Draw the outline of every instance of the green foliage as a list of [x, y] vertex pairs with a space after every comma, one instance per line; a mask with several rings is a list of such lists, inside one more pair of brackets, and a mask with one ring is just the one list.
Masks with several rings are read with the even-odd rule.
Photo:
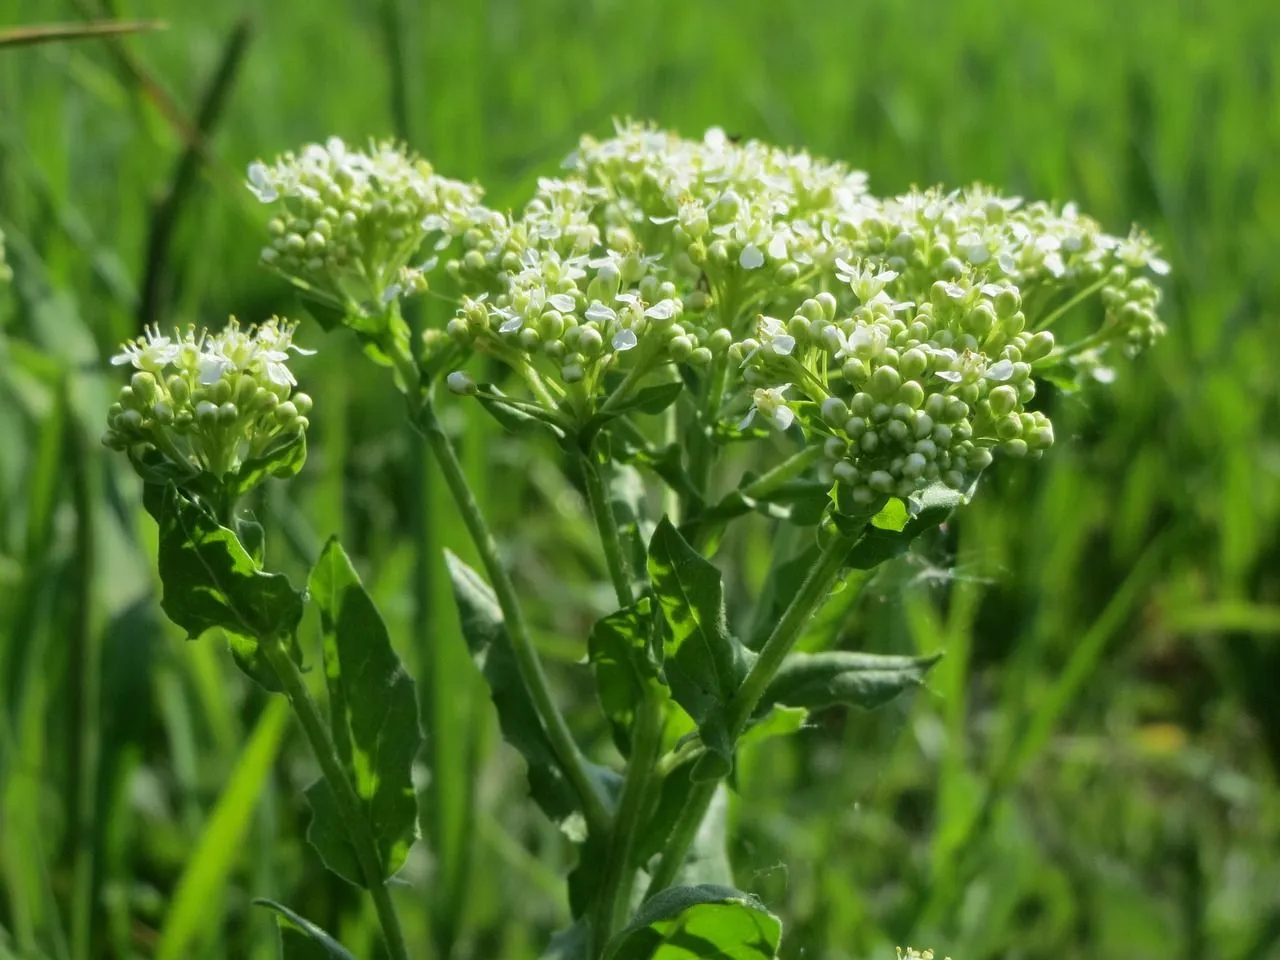
[[870, 709], [883, 705], [905, 691], [922, 685], [925, 674], [940, 659], [941, 654], [919, 657], [868, 654], [848, 651], [832, 651], [818, 654], [795, 653], [789, 655], [766, 690], [760, 702], [761, 712], [774, 704], [813, 710], [839, 704], [845, 704]]
[[698, 724], [703, 744], [726, 765], [731, 764], [732, 746], [725, 713], [748, 671], [754, 655], [728, 633], [720, 572], [689, 546], [666, 517], [658, 525], [649, 546], [649, 575], [664, 620], [662, 669], [674, 699]]
[[694, 886], [669, 888], [646, 903], [629, 924], [609, 945], [605, 955], [608, 960], [651, 960], [680, 957], [739, 960], [769, 960], [775, 956], [781, 934], [781, 923], [753, 897], [728, 887], [705, 884]]
[[475, 662], [488, 683], [504, 738], [517, 750], [526, 762], [530, 795], [547, 816], [573, 837], [581, 839], [581, 827], [574, 818], [581, 813], [580, 802], [565, 775], [520, 674], [502, 616], [492, 590], [475, 571], [450, 552], [445, 553], [463, 634]]
[[[387, 628], [336, 537], [325, 546], [309, 580], [310, 595], [319, 611], [325, 640], [325, 671], [330, 697], [330, 719], [334, 739], [347, 772], [365, 809], [386, 878], [398, 872], [417, 834], [417, 800], [412, 780], [412, 766], [424, 742], [419, 727], [414, 684], [393, 650]], [[326, 782], [323, 778], [306, 791], [315, 816], [308, 835], [328, 867], [355, 885], [366, 885]]]
[[263, 659], [258, 645], [265, 638], [284, 637], [296, 660], [302, 659], [293, 637], [303, 611], [302, 595], [293, 589], [286, 575], [264, 572], [246, 550], [233, 531], [219, 524], [208, 506], [190, 498], [171, 484], [164, 487], [147, 486], [146, 503], [159, 528], [158, 560], [164, 591], [161, 604], [167, 616], [194, 640], [212, 628], [224, 631], [237, 665], [256, 682], [273, 692], [281, 689], [273, 670]]
[[264, 898], [253, 901], [257, 904], [276, 912], [282, 960], [354, 960], [353, 955], [346, 950], [321, 928], [280, 903]]

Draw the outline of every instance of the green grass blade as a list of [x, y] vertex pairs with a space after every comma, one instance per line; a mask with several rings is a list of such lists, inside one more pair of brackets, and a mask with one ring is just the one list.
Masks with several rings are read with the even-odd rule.
[[288, 705], [284, 698], [272, 697], [262, 713], [206, 825], [204, 832], [179, 881], [155, 954], [156, 960], [185, 960], [196, 945], [222, 922], [221, 904], [223, 891], [237, 863], [252, 824], [255, 807], [277, 756], [289, 714]]

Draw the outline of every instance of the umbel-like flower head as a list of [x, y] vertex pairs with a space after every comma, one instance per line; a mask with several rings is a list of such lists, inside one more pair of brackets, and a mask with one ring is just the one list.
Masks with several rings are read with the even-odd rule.
[[396, 297], [423, 291], [434, 260], [422, 252], [425, 241], [434, 237], [440, 250], [472, 224], [481, 195], [480, 188], [436, 175], [431, 165], [392, 142], [371, 143], [366, 151], [349, 149], [339, 138], [330, 138], [324, 145], [308, 144], [298, 154], [288, 153], [269, 165], [257, 161], [248, 167], [248, 188], [261, 202], [274, 205], [279, 213], [268, 225], [273, 238], [261, 253], [262, 262], [336, 308], [354, 314], [378, 314]]
[[152, 483], [174, 482], [193, 491], [233, 501], [267, 476], [292, 476], [305, 460], [304, 433], [312, 401], [306, 394], [294, 392], [296, 380], [288, 365], [291, 355], [312, 353], [293, 344], [295, 324], [275, 318], [244, 330], [234, 318], [217, 335], [191, 327], [168, 335], [155, 328], [124, 345], [111, 364], [133, 367], [133, 375], [108, 412], [108, 428], [102, 441], [109, 447], [127, 452], [142, 477]]

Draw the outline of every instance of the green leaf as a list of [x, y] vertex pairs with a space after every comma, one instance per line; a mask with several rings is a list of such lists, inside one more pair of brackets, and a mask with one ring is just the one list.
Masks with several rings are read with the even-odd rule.
[[615, 744], [625, 757], [630, 754], [630, 734], [636, 709], [643, 699], [646, 685], [658, 678], [658, 666], [648, 639], [653, 623], [653, 604], [649, 598], [644, 598], [636, 604], [613, 613], [597, 622], [589, 635], [588, 654], [596, 675], [598, 696], [611, 728]]
[[[493, 591], [477, 573], [450, 551], [445, 553], [464, 638], [475, 662], [489, 685], [504, 738], [521, 754], [527, 765], [531, 796], [549, 818], [564, 829], [573, 828], [567, 821], [581, 812], [577, 796], [561, 769], [549, 738], [524, 683]], [[590, 770], [603, 781], [610, 773], [599, 768]]]
[[803, 728], [809, 712], [806, 708], [774, 705], [764, 713], [759, 713], [747, 726], [738, 742], [740, 747], [761, 742], [776, 737], [789, 735], [797, 732]]
[[558, 439], [562, 440], [567, 436], [556, 414], [541, 409], [534, 404], [515, 403], [510, 401], [498, 387], [489, 383], [480, 383], [476, 398], [483, 408], [508, 432], [519, 435], [526, 435], [537, 432], [550, 432]]
[[682, 444], [672, 443], [659, 448], [652, 445], [631, 421], [622, 419], [609, 424], [596, 440], [596, 447], [606, 459], [616, 463], [627, 463], [642, 466], [651, 470], [695, 509], [702, 504], [701, 496], [684, 467], [683, 458], [684, 448]]
[[650, 960], [654, 958], [690, 960], [705, 958], [712, 960], [771, 960], [775, 957], [781, 936], [781, 922], [753, 897], [729, 887], [705, 884], [669, 888], [645, 903], [630, 924], [610, 942], [604, 954], [605, 960]]
[[285, 575], [263, 572], [232, 530], [218, 524], [211, 511], [203, 502], [191, 499], [170, 483], [161, 490], [149, 484], [146, 492], [159, 527], [158, 563], [163, 591], [161, 606], [167, 616], [194, 640], [212, 627], [224, 630], [237, 665], [256, 682], [277, 693], [281, 688], [274, 672], [260, 656], [259, 637], [285, 636], [292, 656], [300, 662], [301, 653], [293, 638], [303, 611], [303, 596], [293, 589]]
[[675, 402], [686, 389], [684, 383], [679, 378], [647, 385], [638, 390], [629, 397], [606, 412], [598, 413], [589, 419], [581, 431], [581, 441], [589, 444], [605, 424], [623, 415], [634, 412], [654, 415], [662, 412]]
[[907, 503], [899, 498], [893, 497], [871, 518], [871, 525], [877, 528], [893, 532], [900, 532], [905, 528], [910, 518]]
[[244, 461], [234, 478], [228, 484], [228, 497], [232, 502], [259, 485], [267, 478], [287, 479], [297, 475], [306, 461], [307, 449], [304, 432], [299, 433], [258, 457]]
[[644, 571], [647, 561], [646, 545], [652, 534], [653, 524], [648, 518], [646, 507], [646, 491], [642, 476], [636, 468], [624, 463], [610, 463], [601, 467], [606, 473], [609, 500], [618, 528], [619, 535], [632, 571]]
[[[325, 669], [331, 695], [331, 721], [347, 771], [366, 812], [386, 878], [399, 870], [416, 835], [417, 803], [411, 774], [413, 762], [422, 746], [414, 684], [392, 648], [387, 628], [336, 537], [325, 546], [309, 580], [310, 592], [320, 613], [325, 642]], [[329, 794], [313, 807], [313, 824], [307, 835], [329, 868], [357, 886], [366, 882], [346, 838], [341, 818], [328, 822], [337, 812]], [[311, 788], [308, 797], [321, 795]]]
[[762, 697], [756, 716], [776, 704], [813, 710], [839, 704], [846, 704], [871, 709], [886, 703], [905, 691], [922, 685], [925, 674], [940, 659], [941, 654], [919, 657], [887, 655], [841, 651], [811, 654], [793, 653], [787, 657]]
[[254, 905], [266, 907], [276, 913], [281, 945], [282, 960], [355, 960], [354, 956], [321, 928], [280, 903], [263, 898], [253, 900]]
[[649, 575], [665, 621], [663, 634], [664, 672], [674, 698], [698, 724], [704, 744], [724, 762], [731, 762], [732, 746], [726, 724], [725, 710], [740, 686], [755, 655], [728, 633], [720, 572], [689, 545], [665, 516], [658, 526], [649, 546]]
[[[972, 495], [973, 488], [963, 491], [956, 491], [940, 483], [934, 483], [927, 488], [909, 504], [910, 518], [900, 530], [887, 529], [874, 523], [863, 528], [860, 538], [850, 552], [846, 565], [857, 569], [868, 569], [906, 553], [915, 539], [944, 522], [956, 508], [968, 502]], [[876, 519], [890, 508], [887, 504]]]

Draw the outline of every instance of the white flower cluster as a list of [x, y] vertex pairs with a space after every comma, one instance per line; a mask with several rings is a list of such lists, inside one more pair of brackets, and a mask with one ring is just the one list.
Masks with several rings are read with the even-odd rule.
[[108, 429], [102, 441], [111, 448], [131, 452], [136, 462], [163, 462], [175, 478], [207, 475], [220, 484], [247, 462], [270, 457], [302, 439], [312, 401], [306, 394], [295, 392], [296, 380], [288, 365], [290, 353], [309, 354], [292, 342], [296, 325], [276, 318], [244, 331], [233, 317], [217, 335], [193, 327], [167, 335], [155, 327], [122, 348], [111, 364], [134, 367], [135, 372], [108, 412]]
[[1097, 289], [1107, 310], [1106, 326], [1115, 340], [1134, 346], [1146, 346], [1164, 330], [1157, 316], [1158, 290], [1145, 273], [1166, 274], [1169, 269], [1148, 236], [1136, 230], [1124, 239], [1105, 233], [1097, 222], [1079, 212], [1073, 203], [1057, 208], [1042, 202], [1026, 204], [1019, 198], [1005, 198], [982, 186], [963, 191], [919, 190], [883, 201], [868, 201], [852, 214], [835, 215], [830, 226], [845, 259], [872, 259], [899, 275], [892, 293], [903, 300], [925, 299], [936, 280], [1013, 284], [1026, 302], [1051, 311], [1054, 296]]
[[437, 175], [429, 164], [390, 142], [371, 143], [367, 151], [350, 150], [339, 138], [331, 138], [324, 145], [309, 144], [298, 154], [288, 153], [270, 165], [255, 161], [248, 169], [248, 187], [260, 201], [278, 206], [279, 215], [269, 223], [272, 240], [260, 254], [263, 263], [342, 309], [375, 310], [397, 297], [425, 290], [426, 276], [435, 261], [415, 262], [427, 240], [436, 236], [440, 250], [472, 224], [483, 193], [478, 187]]
[[[522, 374], [537, 404], [589, 415], [612, 401], [621, 373], [629, 390], [651, 375], [673, 382], [664, 365], [688, 364], [696, 418], [706, 436], [715, 422], [799, 429], [824, 450], [826, 468], [867, 504], [887, 494], [906, 497], [935, 481], [966, 488], [999, 451], [1014, 457], [1037, 456], [1053, 442], [1053, 428], [1042, 412], [1028, 409], [1036, 394], [1035, 373], [1065, 366], [1106, 376], [1101, 365], [1112, 348], [1133, 352], [1161, 334], [1155, 276], [1169, 271], [1145, 233], [1112, 236], [1075, 208], [1005, 198], [982, 186], [960, 191], [917, 190], [885, 199], [868, 194], [866, 175], [843, 165], [755, 141], [739, 142], [716, 128], [694, 141], [642, 124], [627, 123], [606, 140], [583, 138], [559, 179], [544, 178], [518, 216], [480, 207], [478, 190], [434, 177], [427, 165], [388, 148], [352, 155], [335, 142], [251, 171], [250, 179], [263, 199], [286, 198], [298, 211], [278, 224], [275, 265], [292, 249], [290, 269], [392, 284], [428, 231], [461, 241], [443, 267], [466, 296], [446, 331], [427, 332], [426, 359], [482, 353], [499, 358]], [[1102, 321], [1091, 329], [1064, 331], [1060, 320], [1089, 298], [1101, 305]], [[307, 268], [307, 248], [360, 253], [354, 273], [319, 259]], [[341, 243], [312, 235], [318, 222], [350, 225]], [[447, 381], [459, 393], [474, 393], [474, 383], [461, 371]]]
[[838, 313], [838, 300], [831, 292], [803, 302], [786, 322], [769, 316], [759, 318], [757, 336], [734, 344], [731, 356], [741, 365], [747, 385], [755, 388], [748, 423], [759, 413], [781, 429], [789, 428], [799, 409], [809, 411], [801, 420], [809, 435], [822, 443], [832, 475], [851, 486], [855, 502], [870, 504], [884, 494], [907, 498], [936, 480], [958, 489], [966, 488], [991, 461], [993, 449], [1015, 457], [1039, 456], [1053, 441], [1053, 429], [1045, 414], [1024, 409], [1036, 394], [1031, 365], [1049, 354], [1055, 344], [1051, 332], [1028, 333], [1016, 286], [935, 280], [925, 303], [897, 302], [884, 289], [897, 279], [893, 271], [840, 261], [840, 274], [860, 304], [847, 317]]
[[842, 250], [833, 244], [829, 224], [834, 217], [856, 218], [867, 202], [865, 173], [756, 141], [739, 143], [714, 128], [700, 140], [689, 140], [639, 124], [620, 125], [615, 136], [602, 142], [585, 137], [565, 165], [587, 184], [605, 190], [609, 199], [600, 209], [606, 235], [638, 243], [645, 251], [663, 255], [675, 273], [691, 281], [703, 281], [724, 312], [726, 326], [750, 312], [745, 308], [773, 303], [794, 289], [802, 293]]

